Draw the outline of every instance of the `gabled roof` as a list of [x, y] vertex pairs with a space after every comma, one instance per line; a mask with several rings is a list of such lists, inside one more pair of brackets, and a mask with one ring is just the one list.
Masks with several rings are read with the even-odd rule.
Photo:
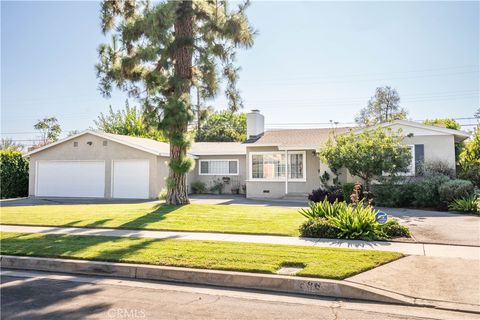
[[380, 127], [388, 127], [396, 125], [399, 125], [418, 129], [430, 131], [433, 133], [448, 135], [453, 135], [456, 142], [460, 142], [470, 137], [469, 133], [464, 131], [451, 129], [434, 125], [429, 125], [407, 120], [395, 120], [395, 121], [383, 123], [370, 127], [360, 129], [355, 132], [360, 132], [364, 130], [374, 129]]
[[296, 129], [285, 129], [267, 130], [261, 135], [248, 140], [246, 143], [247, 146], [261, 147], [263, 146], [268, 147], [274, 146], [279, 148], [279, 150], [293, 150], [297, 149], [318, 150], [323, 143], [325, 143], [334, 129], [336, 134], [340, 134], [353, 129], [355, 133], [373, 129], [380, 127], [387, 127], [395, 125], [420, 129], [435, 134], [453, 135], [457, 143], [466, 139], [471, 135], [467, 132], [450, 129], [432, 125], [427, 125], [416, 122], [405, 120], [397, 120], [392, 122], [384, 123], [375, 126], [362, 128], [356, 127], [351, 128], [347, 127], [336, 128]]
[[169, 156], [169, 144], [145, 138], [132, 137], [123, 135], [113, 134], [107, 133], [100, 131], [86, 130], [74, 135], [59, 140], [55, 142], [33, 150], [27, 153], [26, 156], [29, 156], [62, 143], [76, 138], [82, 136], [86, 134], [90, 134], [98, 137], [116, 142], [124, 145], [150, 153], [155, 155], [164, 156]]
[[337, 134], [349, 131], [352, 128], [342, 127], [333, 129], [331, 128], [297, 129], [285, 129], [269, 130], [265, 131], [263, 135], [253, 141], [246, 142], [247, 146], [253, 146], [257, 147], [266, 146], [276, 146], [281, 150], [307, 149], [308, 150], [318, 150], [322, 144], [326, 142], [331, 133], [335, 132]]
[[[81, 136], [86, 134], [90, 134], [101, 138], [109, 140], [137, 149], [159, 156], [169, 157], [170, 152], [168, 143], [158, 141], [146, 138], [135, 137], [123, 135], [107, 133], [101, 131], [89, 130], [82, 131], [84, 132], [73, 135], [29, 152], [24, 156], [29, 156], [36, 153]], [[201, 142], [199, 143], [193, 143], [191, 148], [189, 151], [189, 155], [193, 157], [197, 155], [246, 155], [246, 148], [244, 144], [237, 142]]]

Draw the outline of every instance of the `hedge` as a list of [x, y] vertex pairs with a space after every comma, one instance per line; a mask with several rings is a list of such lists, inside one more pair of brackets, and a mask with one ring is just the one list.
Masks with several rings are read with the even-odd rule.
[[12, 198], [28, 196], [29, 163], [27, 159], [22, 157], [22, 153], [18, 151], [8, 150], [0, 150], [0, 196], [2, 199], [7, 198]]

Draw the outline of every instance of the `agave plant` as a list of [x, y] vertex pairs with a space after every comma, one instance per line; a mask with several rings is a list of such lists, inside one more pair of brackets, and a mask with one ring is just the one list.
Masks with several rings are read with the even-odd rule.
[[448, 205], [449, 210], [465, 212], [480, 213], [480, 197], [476, 195], [472, 195], [472, 196], [465, 197], [458, 199], [456, 199]]

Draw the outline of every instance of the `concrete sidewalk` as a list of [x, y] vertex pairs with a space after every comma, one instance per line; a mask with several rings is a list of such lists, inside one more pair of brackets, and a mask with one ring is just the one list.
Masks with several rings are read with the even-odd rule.
[[86, 228], [73, 228], [30, 226], [0, 225], [0, 231], [7, 232], [58, 234], [93, 236], [109, 236], [143, 238], [166, 239], [199, 240], [220, 241], [273, 244], [288, 245], [294, 245], [339, 248], [346, 248], [364, 250], [374, 250], [399, 252], [408, 255], [449, 258], [460, 258], [472, 260], [480, 260], [480, 247], [464, 246], [456, 246], [415, 243], [404, 243], [398, 242], [376, 241], [345, 240], [329, 239], [304, 238], [279, 236], [214, 233], [186, 232], [166, 231], [136, 230], [114, 229]]
[[480, 261], [476, 260], [458, 259], [452, 259], [433, 257], [409, 256], [356, 275], [345, 280], [349, 282], [366, 285], [370, 287], [408, 296], [431, 301], [436, 301], [445, 308], [452, 308], [462, 304], [464, 309], [469, 305], [468, 309], [473, 311], [480, 312]]

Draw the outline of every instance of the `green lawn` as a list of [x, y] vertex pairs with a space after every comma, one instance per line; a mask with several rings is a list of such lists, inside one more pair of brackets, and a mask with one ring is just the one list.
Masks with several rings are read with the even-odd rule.
[[296, 264], [306, 266], [296, 275], [305, 276], [338, 279], [342, 279], [402, 257], [401, 253], [364, 250], [344, 249], [246, 243], [160, 239], [92, 236], [54, 235], [1, 232], [1, 255], [11, 255], [53, 257], [150, 264], [170, 266], [269, 273], [274, 273], [282, 266], [286, 264]]
[[136, 204], [102, 204], [62, 205], [47, 205], [4, 207], [0, 208], [0, 223], [6, 224], [83, 227], [97, 227], [131, 229], [173, 230], [180, 231], [200, 231], [284, 235], [299, 236], [298, 228], [305, 218], [296, 209], [276, 207], [230, 205], [215, 205], [193, 204], [181, 206], [169, 206], [150, 203], [138, 203]]

